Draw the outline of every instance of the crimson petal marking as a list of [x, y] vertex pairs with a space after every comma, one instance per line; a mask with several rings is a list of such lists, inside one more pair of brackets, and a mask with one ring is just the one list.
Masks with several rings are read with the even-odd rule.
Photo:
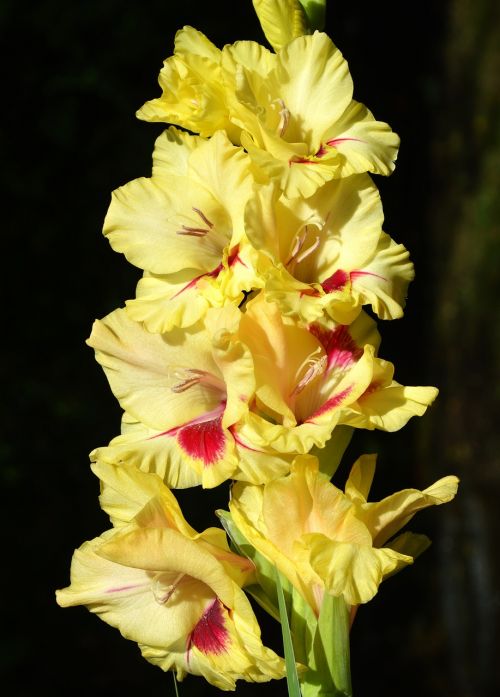
[[313, 422], [316, 418], [333, 409], [341, 405], [341, 404], [347, 397], [351, 392], [354, 386], [355, 385], [350, 385], [342, 391], [338, 393], [330, 398], [318, 409], [309, 417], [306, 419], [305, 423]]
[[348, 282], [354, 282], [359, 278], [370, 276], [379, 279], [383, 281], [387, 281], [387, 278], [371, 272], [356, 270], [350, 272], [346, 272], [340, 268], [329, 277], [322, 282], [321, 286], [324, 292], [328, 294], [337, 291], [342, 290]]
[[321, 283], [321, 286], [324, 292], [328, 294], [335, 291], [342, 290], [347, 283], [349, 279], [350, 274], [347, 272], [339, 269]]
[[208, 467], [212, 465], [223, 457], [226, 443], [226, 437], [222, 428], [222, 415], [217, 418], [197, 423], [192, 423], [178, 429], [176, 437], [180, 447], [185, 451], [187, 455], [194, 459], [201, 460], [204, 466]]
[[227, 651], [230, 638], [229, 633], [224, 624], [224, 616], [222, 610], [223, 605], [219, 599], [215, 598], [210, 604], [188, 637], [187, 642], [187, 653], [189, 662], [189, 654], [192, 644], [203, 654], [213, 654], [218, 655]]
[[196, 286], [199, 280], [205, 277], [212, 278], [216, 278], [219, 274], [223, 267], [220, 263], [216, 268], [211, 271], [197, 276], [190, 281], [172, 296], [172, 299], [176, 298], [184, 292]]
[[[337, 145], [348, 141], [355, 142], [360, 142], [364, 143], [365, 141], [357, 138], [347, 137], [339, 137], [326, 141], [326, 143], [320, 145], [320, 147], [313, 157], [320, 159], [326, 155], [331, 148], [336, 148]], [[305, 157], [292, 157], [289, 161], [289, 166], [296, 163], [305, 164], [317, 164], [317, 160], [312, 160]]]
[[363, 349], [357, 346], [355, 342], [351, 336], [347, 325], [339, 325], [333, 330], [327, 330], [315, 324], [309, 326], [309, 330], [320, 342], [323, 346], [328, 356], [327, 371], [335, 368], [344, 370], [359, 360], [363, 353]]

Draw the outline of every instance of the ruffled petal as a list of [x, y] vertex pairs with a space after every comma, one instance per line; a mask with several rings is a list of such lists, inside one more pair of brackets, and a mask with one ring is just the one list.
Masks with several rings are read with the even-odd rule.
[[346, 177], [356, 173], [367, 172], [384, 175], [389, 175], [394, 169], [400, 141], [399, 136], [393, 132], [387, 123], [375, 120], [371, 112], [362, 104], [353, 100], [340, 118], [324, 135], [324, 142], [327, 152], [327, 157], [332, 159], [337, 165], [335, 176], [340, 177]]
[[363, 546], [329, 539], [325, 535], [317, 533], [310, 533], [304, 537], [304, 542], [310, 551], [310, 562], [312, 567], [324, 581], [326, 590], [334, 596], [343, 596], [347, 604], [352, 606], [367, 602], [372, 599], [377, 592], [380, 584], [385, 576], [406, 565], [413, 563], [413, 558], [399, 553], [389, 548], [379, 549], [367, 545]]
[[[193, 378], [192, 369], [217, 377], [220, 373], [212, 356], [209, 337], [203, 326], [197, 324], [187, 329], [175, 329], [164, 335], [150, 333], [140, 324], [131, 320], [124, 309], [118, 309], [103, 319], [94, 321], [91, 337], [86, 341], [95, 351], [96, 359], [104, 369], [112, 390], [124, 410], [128, 411], [134, 418], [152, 428], [163, 432], [221, 407], [221, 392]], [[189, 389], [183, 389], [188, 379]], [[183, 377], [185, 370], [190, 371]]]
[[438, 389], [430, 386], [404, 386], [391, 379], [395, 367], [390, 363], [378, 358], [375, 360], [373, 376], [371, 383], [363, 394], [343, 409], [340, 419], [340, 423], [366, 429], [379, 429], [392, 432], [400, 429], [414, 416], [422, 416], [433, 402], [438, 394]]

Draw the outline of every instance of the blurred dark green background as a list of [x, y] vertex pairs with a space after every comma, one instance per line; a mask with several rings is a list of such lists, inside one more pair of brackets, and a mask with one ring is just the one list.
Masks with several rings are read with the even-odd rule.
[[[171, 677], [141, 659], [137, 647], [83, 608], [60, 609], [54, 601], [54, 589], [67, 585], [72, 550], [109, 526], [97, 503], [98, 485], [88, 466], [88, 452], [110, 440], [119, 430], [120, 411], [85, 340], [93, 323], [132, 296], [139, 273], [110, 248], [100, 232], [112, 190], [131, 179], [149, 174], [153, 142], [163, 127], [136, 121], [135, 110], [158, 93], [157, 75], [164, 58], [172, 52], [174, 32], [187, 23], [203, 30], [218, 46], [240, 39], [263, 40], [250, 0], [197, 2], [91, 0], [69, 3], [53, 0], [26, 3], [0, 2], [2, 41], [2, 159], [4, 288], [3, 293], [1, 474], [5, 540], [2, 557], [2, 672], [9, 694], [22, 697], [45, 691], [53, 695], [174, 695]], [[373, 495], [382, 496], [405, 486], [425, 487], [439, 477], [453, 472], [462, 478], [456, 502], [419, 514], [409, 528], [430, 535], [435, 543], [413, 567], [386, 582], [374, 600], [359, 611], [352, 634], [352, 668], [355, 697], [486, 697], [499, 695], [499, 521], [500, 477], [498, 313], [500, 238], [500, 5], [494, 0], [424, 0], [420, 3], [328, 1], [326, 30], [348, 59], [355, 84], [355, 96], [400, 134], [402, 143], [396, 171], [388, 180], [377, 178], [385, 209], [387, 232], [410, 249], [418, 274], [410, 289], [405, 319], [381, 325], [382, 355], [396, 363], [396, 378], [404, 384], [435, 384], [442, 392], [429, 412], [396, 434], [356, 432], [340, 474], [362, 452], [379, 452], [379, 471]], [[212, 509], [226, 506], [227, 488], [211, 492], [189, 491], [178, 495], [191, 523], [199, 527], [216, 524]], [[258, 686], [240, 684], [236, 694], [287, 695], [284, 681]], [[183, 697], [220, 694], [201, 679], [188, 678], [180, 687]], [[277, 628], [263, 618], [263, 636], [279, 650]]]

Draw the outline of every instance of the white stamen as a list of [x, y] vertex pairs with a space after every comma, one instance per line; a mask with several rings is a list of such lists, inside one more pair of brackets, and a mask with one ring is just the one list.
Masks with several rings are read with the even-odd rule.
[[304, 260], [317, 249], [320, 243], [320, 237], [316, 236], [315, 240], [312, 245], [305, 250], [300, 253], [296, 258], [296, 262], [299, 263], [303, 261]]
[[283, 136], [288, 126], [290, 116], [290, 112], [287, 108], [283, 100], [278, 98], [278, 103], [280, 104], [281, 108], [279, 112], [280, 117], [280, 121], [278, 127], [278, 132], [280, 137]]
[[295, 396], [301, 393], [307, 385], [319, 376], [323, 374], [327, 364], [327, 355], [322, 355], [319, 359], [315, 357], [321, 350], [319, 346], [315, 351], [310, 354], [303, 362], [296, 373], [296, 377], [306, 368], [305, 372], [301, 379], [297, 383], [290, 396]]

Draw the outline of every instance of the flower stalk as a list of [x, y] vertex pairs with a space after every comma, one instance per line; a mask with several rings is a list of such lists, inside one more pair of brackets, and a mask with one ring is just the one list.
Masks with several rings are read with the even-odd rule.
[[[88, 343], [123, 411], [120, 434], [90, 452], [91, 468], [100, 483], [99, 504], [109, 517], [111, 528], [74, 551], [69, 585], [55, 592], [60, 607], [83, 605], [137, 644], [145, 660], [173, 674], [175, 685], [190, 673], [225, 691], [236, 689], [239, 680], [257, 684], [287, 677], [289, 697], [352, 697], [349, 631], [357, 607], [373, 599], [385, 579], [413, 563], [429, 544], [427, 537], [401, 531], [419, 510], [451, 501], [457, 492], [458, 478], [447, 475], [424, 490], [406, 489], [373, 502], [369, 497], [377, 459], [373, 453], [359, 456], [342, 486], [336, 471], [356, 428], [398, 431], [412, 418], [423, 416], [438, 395], [435, 386], [405, 386], [394, 380], [395, 366], [379, 355], [381, 340], [377, 322], [402, 317], [414, 271], [408, 250], [385, 231], [382, 204], [373, 175], [389, 175], [395, 166], [400, 138], [353, 97], [353, 84], [345, 58], [323, 30], [326, 0], [252, 0], [270, 49], [248, 40], [218, 48], [201, 32], [187, 25], [176, 34], [173, 54], [165, 60], [159, 78], [162, 93], [139, 108], [138, 119], [167, 124], [154, 146], [152, 172], [115, 190], [102, 229], [112, 248], [143, 272], [134, 297], [93, 324]], [[198, 531], [187, 522], [173, 492], [191, 487], [196, 494], [230, 481], [229, 509], [216, 511], [221, 526]], [[267, 619], [281, 623], [284, 657], [264, 645], [251, 596]]]

